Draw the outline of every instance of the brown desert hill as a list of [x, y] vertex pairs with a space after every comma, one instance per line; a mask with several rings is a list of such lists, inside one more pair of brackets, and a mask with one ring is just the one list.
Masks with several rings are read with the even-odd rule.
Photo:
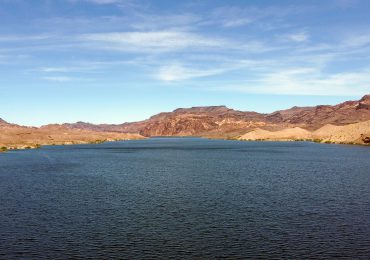
[[302, 127], [313, 130], [317, 129], [327, 124], [342, 125], [350, 124], [370, 120], [370, 95], [365, 95], [363, 98], [357, 101], [347, 101], [334, 106], [326, 105], [321, 105], [313, 107], [294, 107], [290, 109], [278, 111], [268, 115], [267, 119], [271, 122], [279, 124], [283, 123], [302, 126]]
[[308, 140], [319, 142], [332, 143], [361, 144], [370, 144], [370, 119], [369, 121], [361, 122], [347, 125], [337, 126], [329, 124], [322, 127], [312, 132], [298, 127], [291, 128], [287, 128], [282, 130], [276, 131], [269, 131], [261, 129], [257, 129], [249, 132], [243, 135], [238, 138], [240, 140], [258, 140], [281, 141]]
[[[361, 143], [363, 138], [366, 142], [368, 132], [366, 123], [355, 125], [370, 120], [370, 94], [357, 101], [347, 101], [334, 106], [326, 105], [311, 107], [296, 107], [267, 114], [240, 111], [221, 106], [216, 106], [180, 108], [173, 111], [160, 113], [142, 121], [130, 123], [116, 124], [101, 124], [97, 125], [83, 122], [78, 122], [73, 124], [49, 125], [40, 128], [30, 127], [25, 127], [8, 123], [0, 119], [0, 145], [33, 144], [54, 144], [88, 142], [103, 140], [131, 139], [154, 136], [197, 136], [215, 138], [237, 138], [241, 136], [245, 139], [293, 140], [302, 139], [317, 139], [336, 142], [350, 142]], [[344, 125], [348, 128], [339, 128]]]
[[257, 129], [247, 133], [238, 138], [241, 140], [273, 140], [277, 141], [302, 140], [307, 140], [312, 139], [312, 133], [307, 130], [303, 129], [299, 127], [295, 127], [293, 128], [288, 128], [277, 131], [269, 131], [261, 129]]
[[204, 107], [181, 108], [177, 109], [172, 112], [164, 112], [153, 116], [146, 120], [132, 123], [126, 123], [115, 125], [97, 125], [80, 122], [73, 124], [63, 124], [67, 127], [77, 129], [86, 129], [98, 131], [109, 131], [127, 133], [139, 133], [144, 136], [204, 136], [213, 134], [222, 136], [228, 133], [243, 131], [246, 129], [258, 127], [266, 125], [264, 115], [254, 112], [244, 112], [231, 109], [224, 106], [210, 106]]
[[0, 126], [8, 124], [6, 121], [1, 118], [0, 119]]
[[327, 125], [313, 132], [313, 137], [317, 139], [321, 139], [323, 143], [324, 142], [343, 143], [366, 144], [370, 144], [370, 120], [363, 122], [341, 126]]
[[0, 126], [0, 146], [1, 150], [14, 149], [35, 148], [41, 145], [57, 145], [72, 144], [97, 143], [107, 141], [138, 139], [144, 138], [138, 134], [117, 133], [107, 132], [100, 132], [88, 130], [76, 129], [72, 129], [59, 125], [49, 125], [38, 128], [36, 127], [27, 127], [8, 124]]
[[97, 125], [80, 122], [73, 124], [65, 124], [66, 127], [77, 129], [126, 133], [135, 132], [147, 137], [152, 136], [199, 136], [219, 138], [232, 138], [243, 134], [257, 128], [273, 131], [280, 130], [287, 128], [300, 127], [304, 129], [312, 131], [328, 124], [339, 125], [343, 125], [361, 122], [370, 120], [370, 95], [366, 95], [361, 99], [357, 101], [348, 101], [333, 106], [327, 105], [323, 105], [312, 107], [294, 107], [289, 109], [277, 111], [269, 114], [265, 114], [254, 112], [247, 112], [239, 111], [222, 106], [193, 107], [189, 108], [180, 108], [170, 112], [159, 113], [143, 121], [113, 125], [107, 124]]
[[101, 132], [126, 132], [124, 128], [121, 124], [117, 125], [113, 124], [94, 124], [78, 121], [80, 122], [72, 123], [65, 123], [61, 125], [63, 126], [72, 129], [76, 129], [89, 130]]
[[313, 130], [313, 134], [317, 139], [324, 138], [328, 138], [333, 135], [334, 135], [343, 128], [343, 126], [328, 124], [324, 126], [314, 131]]
[[144, 128], [148, 120], [132, 123], [114, 124], [94, 124], [80, 121], [75, 123], [65, 123], [61, 125], [63, 126], [72, 129], [90, 130], [92, 131], [103, 132], [107, 132], [128, 133], [139, 133], [142, 128]]
[[11, 124], [7, 122], [1, 118], [0, 119], [0, 127], [10, 126], [14, 126], [14, 124]]
[[218, 132], [222, 134], [243, 129], [253, 128], [265, 125], [263, 115], [255, 112], [243, 112], [230, 109], [224, 106], [213, 106], [211, 107], [203, 107], [181, 108], [168, 113], [161, 113], [152, 117], [145, 123], [143, 128], [140, 129], [140, 133], [145, 136], [204, 136], [210, 133]]

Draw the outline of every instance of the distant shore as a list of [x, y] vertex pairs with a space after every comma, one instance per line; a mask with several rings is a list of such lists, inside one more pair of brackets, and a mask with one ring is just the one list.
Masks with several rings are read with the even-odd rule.
[[11, 149], [30, 149], [45, 145], [62, 144], [60, 145], [91, 143], [120, 140], [142, 139], [149, 137], [200, 137], [216, 139], [225, 139], [259, 141], [310, 141], [320, 143], [351, 144], [366, 145], [370, 144], [370, 95], [365, 95], [360, 100], [342, 102], [336, 105], [321, 105], [310, 107], [295, 107], [266, 114], [251, 111], [247, 112], [231, 109], [225, 106], [213, 106], [182, 108], [175, 109], [171, 112], [162, 112], [142, 121], [118, 124], [94, 124], [81, 121], [74, 123], [50, 124], [39, 127], [30, 127], [9, 123], [0, 118], [0, 148], [4, 151]]
[[[365, 143], [343, 142], [337, 142], [314, 139], [252, 139], [228, 138], [213, 138], [201, 137], [197, 136], [195, 137], [201, 138], [205, 138], [213, 140], [230, 140], [244, 142], [308, 142], [324, 144], [330, 144], [351, 145], [366, 146], [370, 146], [370, 143]], [[114, 142], [132, 140], [143, 140], [148, 138], [139, 138], [137, 139], [132, 139], [110, 140], [99, 140], [88, 142], [66, 142], [62, 143], [44, 144], [43, 145], [37, 144], [18, 145], [4, 146], [0, 146], [0, 153], [5, 152], [19, 150], [39, 149], [43, 146], [62, 146], [69, 145], [92, 144], [98, 144], [108, 142]], [[195, 136], [175, 136], [159, 137], [152, 137], [155, 138], [191, 138]]]
[[0, 153], [5, 152], [17, 150], [23, 150], [38, 149], [44, 146], [60, 146], [71, 145], [90, 144], [97, 144], [109, 142], [127, 141], [130, 140], [137, 140], [146, 139], [144, 138], [137, 138], [135, 139], [127, 139], [107, 140], [99, 140], [86, 142], [84, 141], [75, 141], [69, 142], [71, 141], [61, 143], [57, 143], [37, 144], [22, 144], [18, 145], [0, 146]]
[[15, 150], [23, 150], [36, 149], [40, 148], [44, 146], [60, 146], [71, 145], [90, 144], [98, 144], [108, 142], [124, 141], [131, 140], [138, 140], [136, 139], [120, 139], [116, 140], [99, 140], [86, 142], [84, 141], [70, 141], [59, 143], [55, 143], [37, 144], [21, 144], [17, 145], [17, 144], [6, 146], [1, 146], [0, 148], [0, 152], [5, 152]]

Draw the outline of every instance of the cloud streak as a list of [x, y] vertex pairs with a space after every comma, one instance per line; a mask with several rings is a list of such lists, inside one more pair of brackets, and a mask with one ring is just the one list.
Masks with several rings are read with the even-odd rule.
[[179, 31], [157, 31], [141, 32], [135, 31], [137, 32], [120, 32], [108, 33], [86, 34], [81, 36], [80, 39], [91, 44], [90, 47], [96, 47], [105, 49], [109, 49], [128, 52], [132, 51], [137, 52], [163, 52], [174, 51], [191, 48], [215, 48], [224, 46], [228, 44], [227, 40], [216, 38], [205, 37], [196, 33]]
[[184, 65], [176, 64], [172, 64], [174, 65], [165, 66], [161, 67], [155, 76], [155, 78], [159, 79], [159, 80], [167, 82], [178, 81], [187, 80], [191, 79], [211, 76], [221, 74], [227, 71], [228, 70], [223, 68], [217, 69], [195, 69], [183, 66]]
[[101, 5], [118, 4], [124, 2], [121, 0], [67, 0], [72, 3], [81, 2], [85, 2], [95, 4]]
[[[306, 95], [314, 93], [325, 95], [335, 92], [349, 93], [357, 89], [368, 90], [366, 83], [369, 79], [362, 70], [349, 72], [344, 61], [363, 63], [369, 58], [370, 40], [368, 27], [346, 32], [342, 28], [331, 35], [325, 35], [317, 28], [301, 23], [296, 15], [304, 15], [315, 10], [315, 7], [301, 5], [279, 7], [275, 5], [246, 6], [219, 6], [210, 8], [204, 13], [180, 4], [180, 8], [169, 11], [165, 8], [131, 9], [122, 9], [123, 5], [135, 4], [133, 1], [111, 0], [67, 0], [71, 6], [75, 3], [88, 3], [87, 7], [105, 9], [100, 15], [55, 16], [47, 19], [38, 19], [34, 26], [42, 29], [31, 34], [19, 34], [0, 35], [0, 63], [5, 64], [14, 53], [30, 55], [35, 63], [25, 70], [40, 73], [39, 78], [50, 81], [63, 82], [74, 80], [77, 73], [94, 72], [109, 74], [111, 69], [117, 72], [127, 70], [136, 73], [147, 73], [143, 78], [167, 83], [188, 82], [195, 79], [210, 80], [221, 74], [225, 81], [244, 83], [228, 88], [219, 88], [262, 93], [292, 93]], [[87, 64], [79, 64], [82, 59], [87, 59]], [[106, 10], [115, 10], [107, 15]], [[41, 60], [48, 55], [49, 59]]]
[[65, 76], [49, 76], [47, 77], [43, 77], [42, 79], [50, 81], [59, 82], [68, 82], [73, 80], [73, 78]]
[[306, 32], [297, 32], [299, 33], [295, 33], [286, 35], [286, 38], [289, 40], [300, 43], [303, 42], [305, 42], [309, 40], [309, 34]]
[[341, 96], [363, 95], [365, 93], [370, 93], [370, 67], [361, 71], [336, 73], [330, 75], [326, 75], [316, 68], [295, 68], [293, 69], [284, 69], [261, 74], [258, 78], [248, 81], [242, 82], [238, 84], [217, 88], [224, 91], [226, 90], [248, 93], [287, 95], [313, 95], [330, 96], [334, 95]]

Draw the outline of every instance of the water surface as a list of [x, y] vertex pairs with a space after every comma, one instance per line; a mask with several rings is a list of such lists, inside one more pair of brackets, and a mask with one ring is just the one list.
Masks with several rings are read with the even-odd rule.
[[181, 138], [154, 138], [148, 140], [108, 143], [96, 145], [52, 146], [26, 151], [16, 151], [0, 154], [0, 258], [30, 257], [37, 258], [174, 258], [232, 258], [281, 257], [292, 258], [313, 257], [317, 258], [342, 257], [370, 258], [370, 147], [290, 142], [246, 142]]

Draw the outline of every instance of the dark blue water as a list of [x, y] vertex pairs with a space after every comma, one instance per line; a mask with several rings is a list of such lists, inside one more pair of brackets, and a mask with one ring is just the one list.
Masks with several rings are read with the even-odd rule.
[[59, 146], [0, 154], [0, 258], [6, 259], [19, 257], [44, 258], [179, 258], [254, 258], [259, 257], [314, 258], [341, 257], [370, 258], [370, 148], [364, 147], [293, 142], [289, 143], [228, 141], [185, 138], [159, 138], [140, 141], [132, 141], [94, 145]]

